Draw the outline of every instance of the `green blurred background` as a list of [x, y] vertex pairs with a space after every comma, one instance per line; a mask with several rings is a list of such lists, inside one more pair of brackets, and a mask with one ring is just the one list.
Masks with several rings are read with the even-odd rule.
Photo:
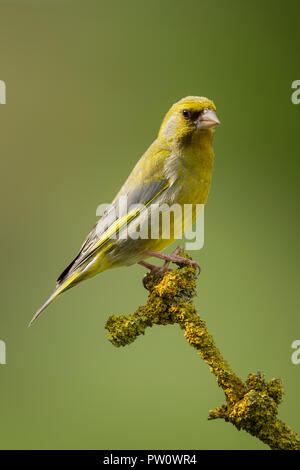
[[205, 247], [192, 255], [202, 266], [196, 305], [227, 360], [243, 379], [250, 372], [263, 371], [267, 378], [282, 377], [287, 392], [280, 408], [280, 417], [300, 433], [299, 395], [300, 367], [291, 363], [291, 342], [300, 337], [299, 300], [299, 106], [291, 104], [291, 82], [300, 78], [299, 51], [299, 2], [251, 1], [251, 5], [240, 1], [161, 0], [141, 1], [0, 0], [0, 79], [7, 83], [7, 105], [0, 105], [2, 255], [0, 337], [7, 345], [7, 365], [0, 365], [0, 446], [4, 449], [105, 449], [266, 449], [260, 441], [222, 421], [207, 422], [208, 410], [224, 402], [224, 397], [208, 368], [186, 342], [178, 326], [155, 327], [127, 348], [115, 349], [106, 338], [105, 323], [110, 314], [131, 313], [147, 299], [141, 281], [144, 270], [139, 266], [109, 271], [67, 293], [56, 302], [33, 328], [27, 329], [28, 320], [53, 289], [56, 277], [71, 260], [95, 221], [97, 204], [110, 202], [140, 156], [155, 137], [163, 116], [174, 101], [191, 94], [208, 96], [215, 101], [222, 124], [216, 131], [214, 147], [216, 158], [213, 182], [205, 215]]

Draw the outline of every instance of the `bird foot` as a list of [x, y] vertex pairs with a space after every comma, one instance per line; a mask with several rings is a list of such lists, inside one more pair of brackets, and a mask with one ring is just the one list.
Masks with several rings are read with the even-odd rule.
[[140, 261], [142, 262], [137, 263], [145, 267], [151, 271], [145, 275], [143, 278], [142, 283], [143, 281], [143, 285], [148, 291], [147, 284], [148, 280], [150, 275], [160, 276], [161, 275], [168, 270], [169, 263], [167, 260], [161, 267], [153, 265], [144, 261]]
[[137, 263], [143, 266], [151, 271], [145, 275], [143, 279], [143, 285], [147, 290], [147, 282], [150, 275], [160, 276], [169, 269], [169, 264], [172, 262], [176, 264], [182, 264], [180, 263], [188, 264], [197, 268], [200, 274], [201, 269], [200, 265], [195, 261], [188, 258], [183, 257], [177, 254], [183, 251], [183, 248], [179, 245], [174, 252], [169, 255], [163, 253], [147, 250], [144, 253], [149, 256], [156, 257], [156, 258], [165, 260], [165, 263], [160, 267], [151, 264], [144, 261]]
[[183, 251], [183, 247], [178, 246], [174, 252], [170, 254], [166, 254], [149, 250], [146, 250], [145, 253], [149, 256], [150, 256], [165, 260], [165, 262], [171, 263], [172, 262], [176, 264], [181, 264], [181, 263], [196, 267], [199, 271], [200, 273], [201, 269], [201, 268], [199, 264], [195, 261], [188, 258], [183, 257], [177, 254]]

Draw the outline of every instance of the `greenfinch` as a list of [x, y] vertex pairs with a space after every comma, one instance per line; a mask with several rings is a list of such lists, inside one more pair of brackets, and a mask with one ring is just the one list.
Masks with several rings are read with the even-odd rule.
[[[182, 226], [182, 215], [172, 218], [171, 229], [167, 232], [162, 228], [161, 218], [157, 217], [162, 207], [169, 207], [175, 205], [182, 207], [202, 205], [206, 203], [211, 182], [214, 159], [212, 144], [215, 126], [219, 124], [214, 103], [205, 97], [190, 96], [180, 100], [172, 106], [164, 118], [157, 137], [138, 162], [112, 203], [100, 218], [85, 240], [78, 254], [57, 279], [56, 289], [35, 314], [29, 325], [31, 325], [44, 310], [51, 303], [62, 293], [84, 280], [113, 267], [130, 265], [138, 263], [152, 270], [157, 269], [145, 260], [151, 256], [165, 260], [163, 269], [167, 268], [170, 262], [192, 262], [179, 255], [177, 249], [171, 256], [160, 252], [175, 240], [175, 233], [183, 233], [187, 226]], [[156, 236], [137, 236], [142, 226], [149, 235], [149, 215], [156, 223], [158, 230]], [[193, 210], [188, 225], [194, 222], [197, 212]]]

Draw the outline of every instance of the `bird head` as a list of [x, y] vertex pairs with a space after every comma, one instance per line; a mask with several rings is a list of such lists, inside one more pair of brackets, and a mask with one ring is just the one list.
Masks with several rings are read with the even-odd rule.
[[200, 134], [204, 132], [213, 133], [213, 128], [220, 123], [216, 114], [216, 108], [213, 102], [205, 97], [190, 96], [180, 100], [171, 107], [164, 119], [160, 128], [159, 137], [166, 139], [169, 144], [181, 145], [190, 140], [195, 133]]

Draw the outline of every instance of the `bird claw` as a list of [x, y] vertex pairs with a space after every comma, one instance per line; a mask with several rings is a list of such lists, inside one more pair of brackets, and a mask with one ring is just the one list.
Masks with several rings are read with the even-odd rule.
[[170, 271], [170, 269], [168, 269], [169, 263], [170, 262], [165, 262], [163, 266], [161, 267], [155, 266], [151, 269], [149, 273], [145, 274], [142, 281], [145, 289], [149, 290], [147, 286], [147, 283], [151, 275], [156, 276], [162, 276], [166, 271]]
[[160, 276], [166, 272], [169, 268], [169, 264], [172, 262], [176, 264], [188, 264], [198, 269], [198, 275], [201, 271], [201, 266], [195, 261], [178, 255], [178, 253], [183, 252], [183, 248], [179, 245], [174, 252], [169, 255], [166, 255], [162, 253], [157, 252], [153, 252], [148, 250], [145, 253], [148, 255], [161, 259], [166, 260], [162, 267], [159, 267], [143, 261], [139, 263], [151, 271], [145, 275], [143, 279], [143, 286], [148, 290], [147, 286], [147, 282], [150, 275]]
[[200, 274], [201, 270], [201, 266], [196, 261], [185, 258], [185, 263], [190, 265], [198, 269], [198, 274]]

